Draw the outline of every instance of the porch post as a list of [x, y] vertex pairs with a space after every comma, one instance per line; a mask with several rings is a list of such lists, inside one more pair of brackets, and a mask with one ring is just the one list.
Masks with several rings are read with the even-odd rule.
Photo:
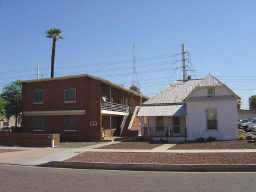
[[[109, 90], [110, 92], [109, 96], [110, 94], [110, 108], [112, 111], [112, 99], [111, 88], [111, 86]], [[110, 128], [111, 134], [110, 134], [112, 137], [112, 117], [110, 113]]]

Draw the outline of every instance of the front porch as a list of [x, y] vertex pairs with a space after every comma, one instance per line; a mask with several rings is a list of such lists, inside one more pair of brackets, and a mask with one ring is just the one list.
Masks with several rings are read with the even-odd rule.
[[149, 117], [143, 117], [142, 120], [143, 121], [142, 134], [143, 136], [150, 137], [155, 141], [176, 142], [184, 142], [186, 139], [186, 120], [185, 116], [151, 116]]

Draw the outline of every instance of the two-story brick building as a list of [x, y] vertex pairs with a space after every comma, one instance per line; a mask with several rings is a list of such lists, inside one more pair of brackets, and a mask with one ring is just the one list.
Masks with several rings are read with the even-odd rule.
[[47, 79], [31, 80], [22, 82], [22, 97], [23, 119], [23, 127], [25, 131], [37, 133], [60, 133], [63, 140], [74, 140], [99, 139], [108, 136], [126, 136], [128, 127], [132, 118], [132, 115], [136, 106], [147, 100], [147, 97], [124, 87], [90, 75], [83, 75], [60, 77]]

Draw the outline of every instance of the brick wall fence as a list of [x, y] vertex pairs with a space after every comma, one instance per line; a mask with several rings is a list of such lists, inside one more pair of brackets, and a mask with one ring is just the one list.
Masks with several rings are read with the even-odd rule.
[[52, 145], [52, 140], [54, 140], [54, 145], [55, 145], [59, 144], [60, 140], [60, 135], [58, 134], [41, 134], [23, 133], [10, 133], [0, 132], [0, 145], [17, 145], [31, 147], [51, 147]]

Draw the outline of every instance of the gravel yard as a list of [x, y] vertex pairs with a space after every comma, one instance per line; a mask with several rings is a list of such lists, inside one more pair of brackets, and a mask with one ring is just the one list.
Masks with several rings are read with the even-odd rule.
[[100, 149], [152, 149], [161, 145], [163, 144], [154, 144], [147, 142], [136, 142], [132, 141], [130, 142], [124, 142], [113, 144], [107, 145], [103, 147], [97, 148]]
[[173, 147], [169, 148], [169, 150], [173, 150], [198, 149], [256, 149], [256, 144], [254, 143], [250, 143], [247, 141], [233, 140], [235, 141], [217, 141], [211, 142], [197, 143], [193, 143], [177, 144]]
[[136, 153], [128, 152], [124, 153], [114, 152], [86, 152], [65, 161], [66, 162], [77, 162], [84, 163], [88, 162], [92, 163], [94, 162], [117, 163], [154, 163], [159, 164], [157, 163], [164, 164], [256, 164], [256, 153], [183, 153], [185, 154], [177, 153]]
[[10, 149], [0, 149], [0, 153], [11, 152], [21, 151], [23, 150]]

